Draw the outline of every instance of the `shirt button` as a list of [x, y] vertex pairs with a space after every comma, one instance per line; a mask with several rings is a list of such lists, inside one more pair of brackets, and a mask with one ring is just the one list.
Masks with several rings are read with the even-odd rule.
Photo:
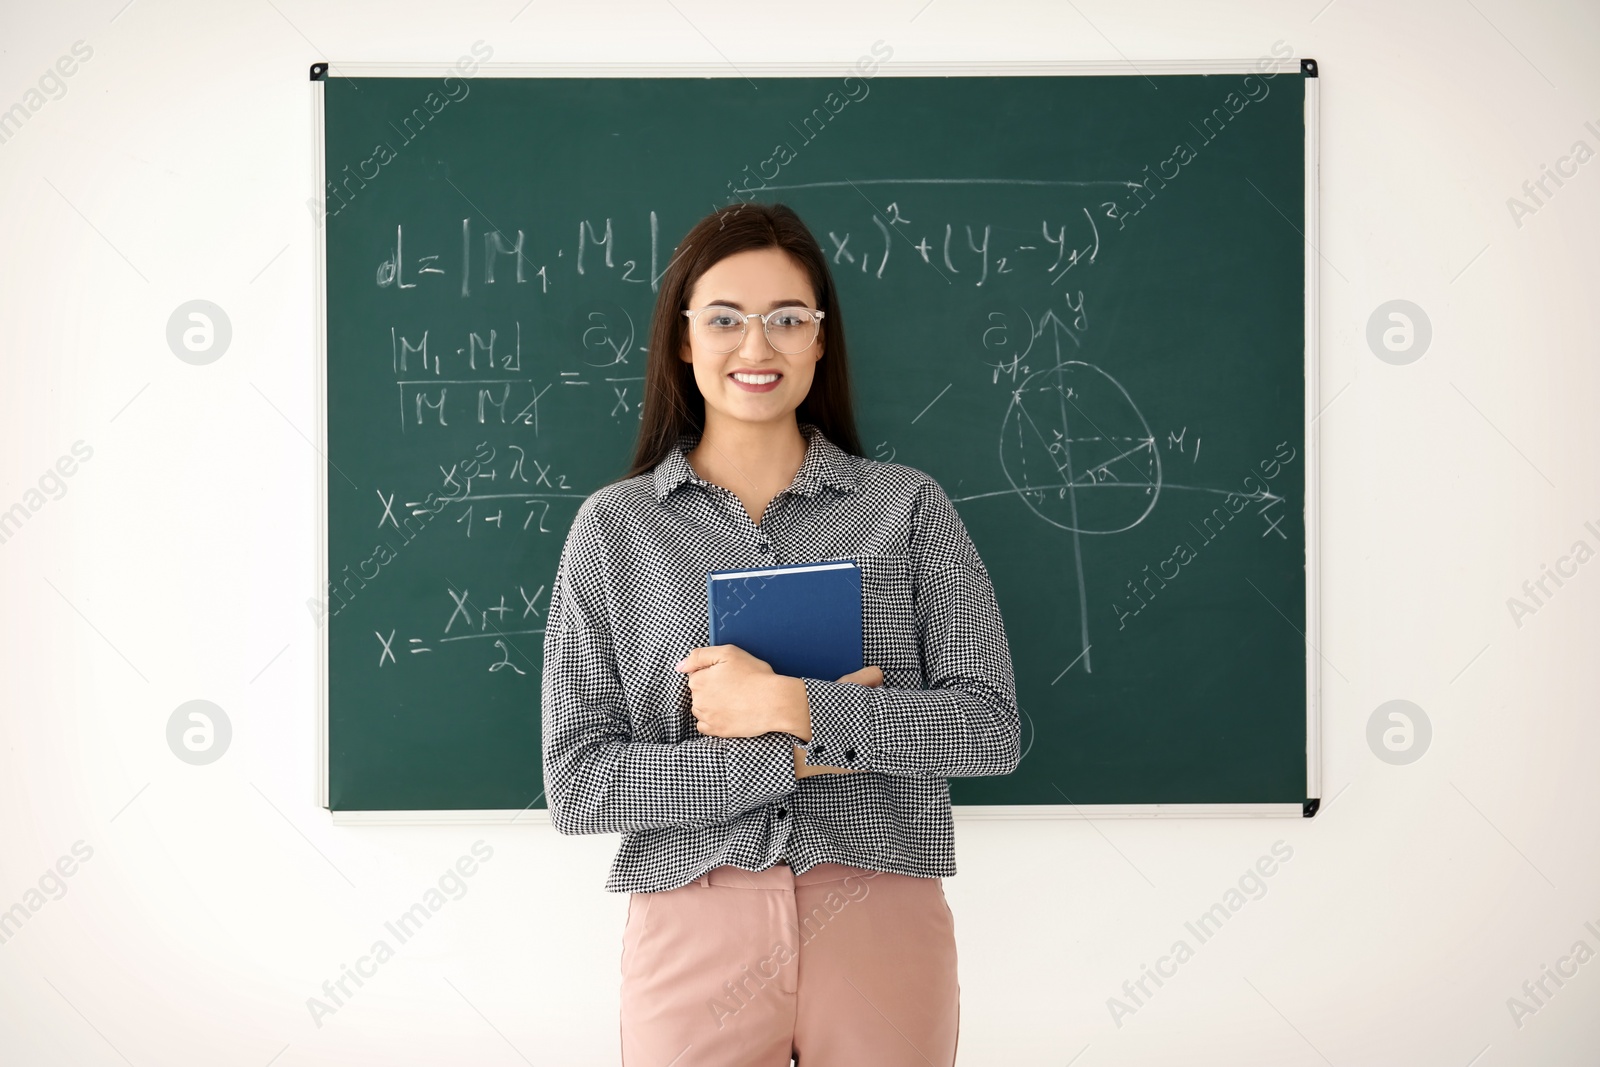
[[856, 757], [856, 750], [852, 748], [847, 748], [845, 751], [845, 759], [848, 761], [853, 761]]
[[825, 748], [825, 744], [821, 742], [817, 742], [812, 747], [813, 751], [817, 753], [823, 752]]
[[780, 807], [777, 811], [777, 816], [781, 818], [786, 816], [787, 813], [785, 808]]

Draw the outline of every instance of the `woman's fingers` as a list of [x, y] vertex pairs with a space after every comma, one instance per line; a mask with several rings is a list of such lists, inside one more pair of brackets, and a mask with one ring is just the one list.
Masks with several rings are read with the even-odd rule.
[[881, 669], [876, 666], [869, 665], [844, 676], [837, 681], [841, 682], [873, 686], [882, 685], [884, 678]]
[[795, 769], [797, 778], [802, 778], [821, 774], [838, 773], [856, 773], [858, 769], [850, 768], [843, 768], [826, 765], [807, 766], [804, 762], [804, 750], [799, 746], [794, 746]]

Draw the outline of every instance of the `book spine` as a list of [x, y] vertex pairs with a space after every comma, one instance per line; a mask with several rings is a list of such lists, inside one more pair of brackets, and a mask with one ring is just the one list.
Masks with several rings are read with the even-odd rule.
[[715, 645], [720, 643], [717, 632], [716, 585], [715, 579], [708, 574], [707, 583], [708, 625], [709, 643]]

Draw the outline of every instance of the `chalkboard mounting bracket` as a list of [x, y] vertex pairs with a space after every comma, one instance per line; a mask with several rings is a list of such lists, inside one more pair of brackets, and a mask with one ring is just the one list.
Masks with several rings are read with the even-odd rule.
[[310, 65], [309, 80], [314, 81], [322, 81], [326, 79], [328, 68], [328, 62], [317, 62]]
[[1303, 802], [1303, 816], [1306, 818], [1311, 818], [1315, 816], [1320, 807], [1320, 798], [1306, 798]]
[[1301, 71], [1302, 75], [1308, 78], [1314, 78], [1318, 77], [1318, 65], [1317, 60], [1310, 58], [1303, 58], [1301, 61]]

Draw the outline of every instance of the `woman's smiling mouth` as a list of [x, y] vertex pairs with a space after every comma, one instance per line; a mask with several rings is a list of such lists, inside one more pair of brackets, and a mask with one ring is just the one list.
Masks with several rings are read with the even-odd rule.
[[735, 371], [728, 376], [744, 390], [754, 392], [766, 392], [775, 388], [782, 376], [779, 372], [755, 372]]

